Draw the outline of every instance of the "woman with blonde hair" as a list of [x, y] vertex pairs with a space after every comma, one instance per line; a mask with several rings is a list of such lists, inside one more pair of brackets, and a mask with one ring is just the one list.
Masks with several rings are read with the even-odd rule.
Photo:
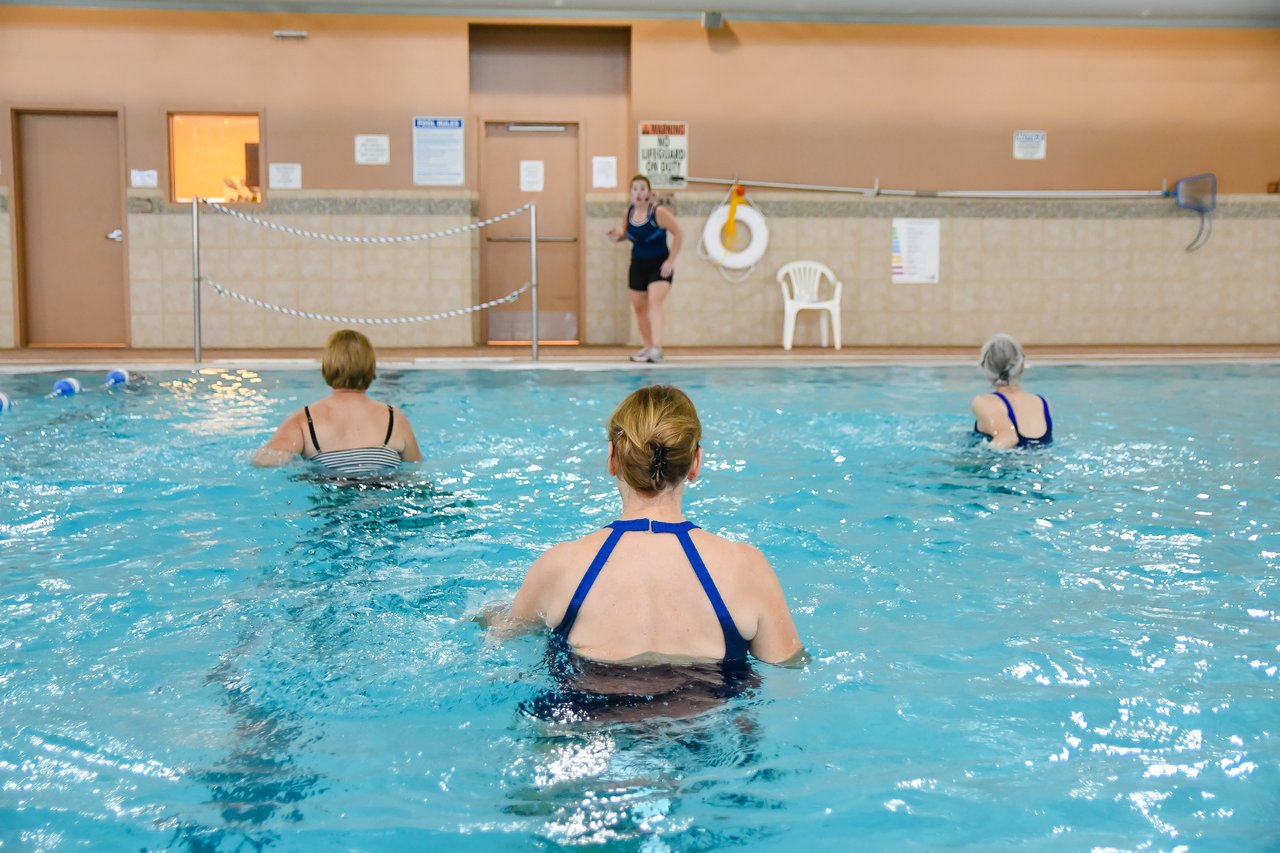
[[616, 478], [623, 505], [620, 519], [582, 538], [553, 546], [532, 565], [511, 607], [507, 621], [550, 627], [553, 640], [575, 655], [595, 663], [629, 663], [637, 666], [706, 663], [745, 663], [748, 655], [776, 665], [803, 661], [805, 654], [777, 576], [763, 555], [754, 547], [710, 534], [685, 519], [681, 506], [686, 483], [696, 481], [702, 467], [701, 426], [693, 403], [677, 387], [658, 385], [640, 389], [627, 397], [608, 420], [608, 472]]
[[369, 397], [366, 392], [376, 376], [376, 357], [372, 344], [366, 336], [354, 330], [340, 330], [328, 338], [320, 369], [332, 392], [328, 397], [296, 411], [284, 421], [270, 440], [254, 454], [254, 464], [261, 466], [281, 466], [301, 455], [333, 474], [345, 477], [360, 477], [387, 473], [405, 462], [421, 462], [422, 456], [408, 418], [397, 408]]
[[1002, 448], [1045, 446], [1053, 441], [1053, 422], [1048, 400], [1021, 388], [1020, 379], [1025, 367], [1025, 354], [1021, 345], [1008, 334], [995, 334], [981, 348], [979, 366], [992, 384], [994, 392], [973, 397], [971, 406], [975, 416], [974, 432], [988, 438], [994, 447]]

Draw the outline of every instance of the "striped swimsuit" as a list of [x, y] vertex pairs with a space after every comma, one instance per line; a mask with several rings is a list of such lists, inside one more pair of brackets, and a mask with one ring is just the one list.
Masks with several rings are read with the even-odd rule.
[[331, 451], [321, 451], [316, 435], [309, 407], [303, 407], [312, 443], [317, 453], [309, 459], [318, 464], [334, 474], [345, 477], [360, 477], [386, 473], [398, 467], [402, 460], [399, 452], [387, 446], [394, 428], [394, 409], [388, 404], [388, 426], [383, 445]]

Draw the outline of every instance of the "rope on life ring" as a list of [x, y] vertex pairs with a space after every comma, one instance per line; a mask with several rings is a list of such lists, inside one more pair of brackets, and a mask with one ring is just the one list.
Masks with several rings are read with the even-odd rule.
[[[730, 201], [714, 209], [706, 222], [699, 247], [699, 253], [719, 267], [722, 275], [736, 281], [744, 280], [761, 260], [767, 248], [769, 234], [767, 224], [762, 214], [754, 207], [745, 205], [739, 206], [738, 199], [731, 190]], [[750, 243], [741, 251], [730, 250], [722, 241], [722, 232], [727, 231], [732, 238], [737, 222], [747, 226], [751, 235]], [[728, 275], [725, 270], [742, 271], [735, 278]]]

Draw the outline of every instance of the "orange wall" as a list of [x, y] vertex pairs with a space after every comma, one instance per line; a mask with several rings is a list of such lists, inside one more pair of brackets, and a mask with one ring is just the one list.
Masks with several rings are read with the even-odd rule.
[[[1202, 170], [1218, 173], [1220, 193], [1259, 193], [1280, 175], [1275, 155], [1280, 134], [1280, 30], [933, 26], [731, 23], [719, 30], [703, 30], [696, 21], [632, 21], [631, 127], [618, 153], [621, 173], [634, 169], [634, 121], [680, 118], [691, 123], [690, 171], [699, 176], [864, 186], [879, 176], [882, 185], [918, 189], [1149, 188]], [[220, 12], [151, 12], [0, 6], [0, 183], [13, 174], [9, 109], [16, 107], [124, 107], [128, 167], [166, 171], [165, 112], [262, 110], [265, 160], [303, 163], [305, 187], [334, 189], [412, 189], [409, 119], [414, 115], [474, 115], [469, 82], [467, 18]], [[354, 166], [352, 148], [356, 133], [390, 134], [393, 160], [388, 166]], [[1047, 160], [1013, 161], [1012, 132], [1021, 128], [1048, 132]], [[306, 29], [310, 39], [288, 43], [271, 38], [275, 28]], [[475, 130], [468, 125], [468, 183], [475, 188]]]
[[[933, 26], [875, 26], [737, 23], [709, 32], [679, 21], [633, 23], [633, 119], [689, 119], [691, 175], [847, 186], [870, 186], [878, 175], [883, 186], [916, 189], [1158, 188], [1161, 181], [1212, 170], [1218, 174], [1220, 193], [1260, 193], [1280, 176], [1280, 30]], [[1014, 130], [1044, 130], [1048, 135], [1046, 160], [1014, 161], [1011, 153]]]
[[[161, 186], [167, 173], [166, 114], [170, 111], [262, 111], [266, 161], [302, 163], [305, 187], [377, 189], [413, 187], [410, 120], [415, 115], [467, 115], [467, 23], [459, 18], [313, 15], [250, 13], [125, 12], [0, 6], [0, 105], [7, 130], [10, 107], [121, 107], [125, 110], [128, 168], [161, 170]], [[391, 138], [391, 164], [374, 166], [354, 165], [355, 134], [388, 134]], [[274, 29], [305, 29], [310, 35], [306, 41], [274, 40]], [[11, 175], [10, 135], [4, 133], [4, 175]]]

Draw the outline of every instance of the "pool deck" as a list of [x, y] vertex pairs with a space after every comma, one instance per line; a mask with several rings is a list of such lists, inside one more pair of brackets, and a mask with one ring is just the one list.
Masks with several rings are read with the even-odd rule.
[[[879, 364], [966, 364], [976, 360], [977, 347], [853, 347], [838, 350], [814, 347], [796, 348], [788, 352], [776, 347], [668, 347], [664, 367], [678, 368], [704, 365], [797, 366], [849, 366]], [[532, 361], [529, 346], [482, 346], [463, 348], [378, 348], [379, 362], [387, 367], [433, 369], [480, 368], [511, 369], [608, 369], [627, 366], [639, 370], [653, 368], [647, 364], [631, 364], [627, 359], [634, 346], [540, 345], [537, 363]], [[1178, 345], [1104, 346], [1049, 345], [1028, 347], [1028, 360], [1053, 363], [1280, 362], [1280, 344], [1249, 345]], [[0, 373], [41, 372], [56, 370], [143, 366], [188, 369], [198, 366], [190, 349], [69, 348], [0, 349]], [[208, 367], [244, 365], [281, 369], [317, 366], [320, 349], [242, 349], [204, 348], [199, 366]]]

